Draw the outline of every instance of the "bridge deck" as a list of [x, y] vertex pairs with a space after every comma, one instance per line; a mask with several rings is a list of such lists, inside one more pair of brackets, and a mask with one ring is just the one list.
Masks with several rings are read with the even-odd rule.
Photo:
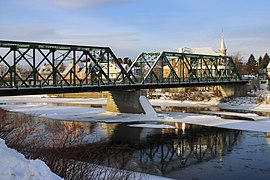
[[211, 86], [220, 85], [233, 84], [237, 85], [241, 84], [245, 84], [249, 81], [244, 80], [241, 80], [237, 81], [229, 81], [217, 82], [213, 81], [207, 82], [191, 82], [173, 83], [167, 84], [169, 83], [151, 84], [152, 83], [146, 84], [133, 84], [131, 85], [127, 84], [105, 85], [96, 85], [72, 86], [52, 87], [54, 86], [38, 87], [28, 87], [8, 88], [0, 88], [0, 96], [10, 96], [21, 95], [42, 94], [48, 94], [69, 93], [90, 92], [108, 91], [115, 90], [128, 90], [149, 89], [169, 88], [190, 87], [196, 87]]

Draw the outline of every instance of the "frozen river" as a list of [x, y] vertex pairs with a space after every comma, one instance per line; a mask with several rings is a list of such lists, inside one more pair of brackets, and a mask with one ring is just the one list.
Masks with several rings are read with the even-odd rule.
[[270, 137], [267, 137], [268, 128], [267, 124], [269, 120], [267, 116], [268, 111], [235, 111], [223, 110], [216, 104], [198, 104], [181, 105], [175, 102], [151, 101], [157, 111], [157, 115], [137, 115], [110, 113], [106, 112], [104, 108], [107, 100], [101, 99], [61, 99], [33, 97], [29, 98], [18, 97], [1, 99], [1, 107], [9, 111], [6, 115], [14, 120], [15, 112], [29, 114], [36, 116], [30, 124], [36, 127], [31, 133], [32, 141], [35, 141], [35, 148], [30, 148], [31, 152], [28, 156], [44, 160], [54, 172], [59, 175], [68, 177], [64, 172], [63, 158], [67, 160], [65, 165], [78, 164], [78, 162], [91, 163], [97, 163], [103, 166], [125, 169], [131, 171], [141, 172], [158, 176], [176, 179], [233, 179], [237, 178], [254, 179], [267, 179], [270, 175]]

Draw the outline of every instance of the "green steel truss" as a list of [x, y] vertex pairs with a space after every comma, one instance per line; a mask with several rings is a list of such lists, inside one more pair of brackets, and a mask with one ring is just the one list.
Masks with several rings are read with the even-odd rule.
[[[241, 82], [241, 78], [238, 71], [235, 66], [231, 57], [189, 54], [173, 52], [149, 53], [141, 53], [131, 65], [123, 64], [117, 58], [109, 47], [81, 46], [74, 45], [52, 44], [26, 42], [6, 41], [0, 41], [0, 91], [5, 91], [5, 93], [1, 93], [6, 95], [19, 93], [26, 94], [74, 92], [110, 90], [114, 88], [131, 89], [156, 88], [168, 88], [172, 84], [176, 87], [187, 86], [185, 85], [195, 83], [194, 85], [207, 84], [209, 82], [216, 83]], [[12, 93], [8, 90], [17, 90]]]
[[164, 83], [172, 83], [195, 82], [207, 82], [211, 81], [215, 82], [230, 81], [240, 81], [241, 77], [233, 61], [232, 57], [224, 56], [201, 55], [197, 54], [191, 54], [172, 52], [163, 52], [159, 53], [141, 53], [136, 59], [128, 70], [126, 78], [130, 78], [136, 83], [146, 84], [153, 83], [161, 84]]
[[[29, 87], [60, 86], [76, 86], [100, 84], [103, 85], [120, 83], [124, 75], [127, 75], [125, 70], [109, 47], [80, 46], [55, 44], [25, 43], [27, 42], [0, 41], [0, 88], [8, 87], [6, 88], [21, 87]], [[117, 71], [111, 72], [112, 68], [113, 67], [117, 68]], [[128, 78], [132, 84], [134, 82]]]

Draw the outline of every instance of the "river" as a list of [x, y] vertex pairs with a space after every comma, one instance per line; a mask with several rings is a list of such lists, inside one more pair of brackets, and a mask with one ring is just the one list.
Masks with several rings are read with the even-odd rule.
[[[243, 131], [192, 125], [179, 123], [170, 125], [174, 125], [181, 128], [177, 129], [159, 129], [135, 127], [129, 127], [130, 123], [108, 123], [90, 122], [64, 121], [36, 117], [32, 115], [25, 115], [18, 113], [1, 110], [0, 125], [1, 137], [5, 139], [8, 145], [17, 149], [29, 158], [38, 158], [42, 160], [57, 174], [67, 179], [85, 179], [92, 176], [88, 168], [94, 164], [113, 168], [146, 173], [176, 179], [233, 179], [237, 178], [254, 179], [268, 179], [270, 175], [270, 138], [264, 133], [252, 131]], [[171, 111], [176, 112], [199, 112], [197, 107], [182, 108], [168, 107], [154, 107], [159, 112]], [[211, 110], [220, 111], [217, 107], [199, 109], [200, 110]], [[92, 105], [92, 107], [102, 107], [99, 105]], [[123, 177], [130, 177], [126, 173]], [[61, 104], [47, 104], [50, 105], [63, 105]]]

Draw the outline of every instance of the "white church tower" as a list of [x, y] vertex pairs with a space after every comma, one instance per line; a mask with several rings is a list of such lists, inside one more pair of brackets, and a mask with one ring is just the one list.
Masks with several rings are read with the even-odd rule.
[[224, 38], [224, 34], [222, 33], [220, 45], [219, 55], [224, 56], [226, 56], [226, 52], [227, 50], [225, 44]]

